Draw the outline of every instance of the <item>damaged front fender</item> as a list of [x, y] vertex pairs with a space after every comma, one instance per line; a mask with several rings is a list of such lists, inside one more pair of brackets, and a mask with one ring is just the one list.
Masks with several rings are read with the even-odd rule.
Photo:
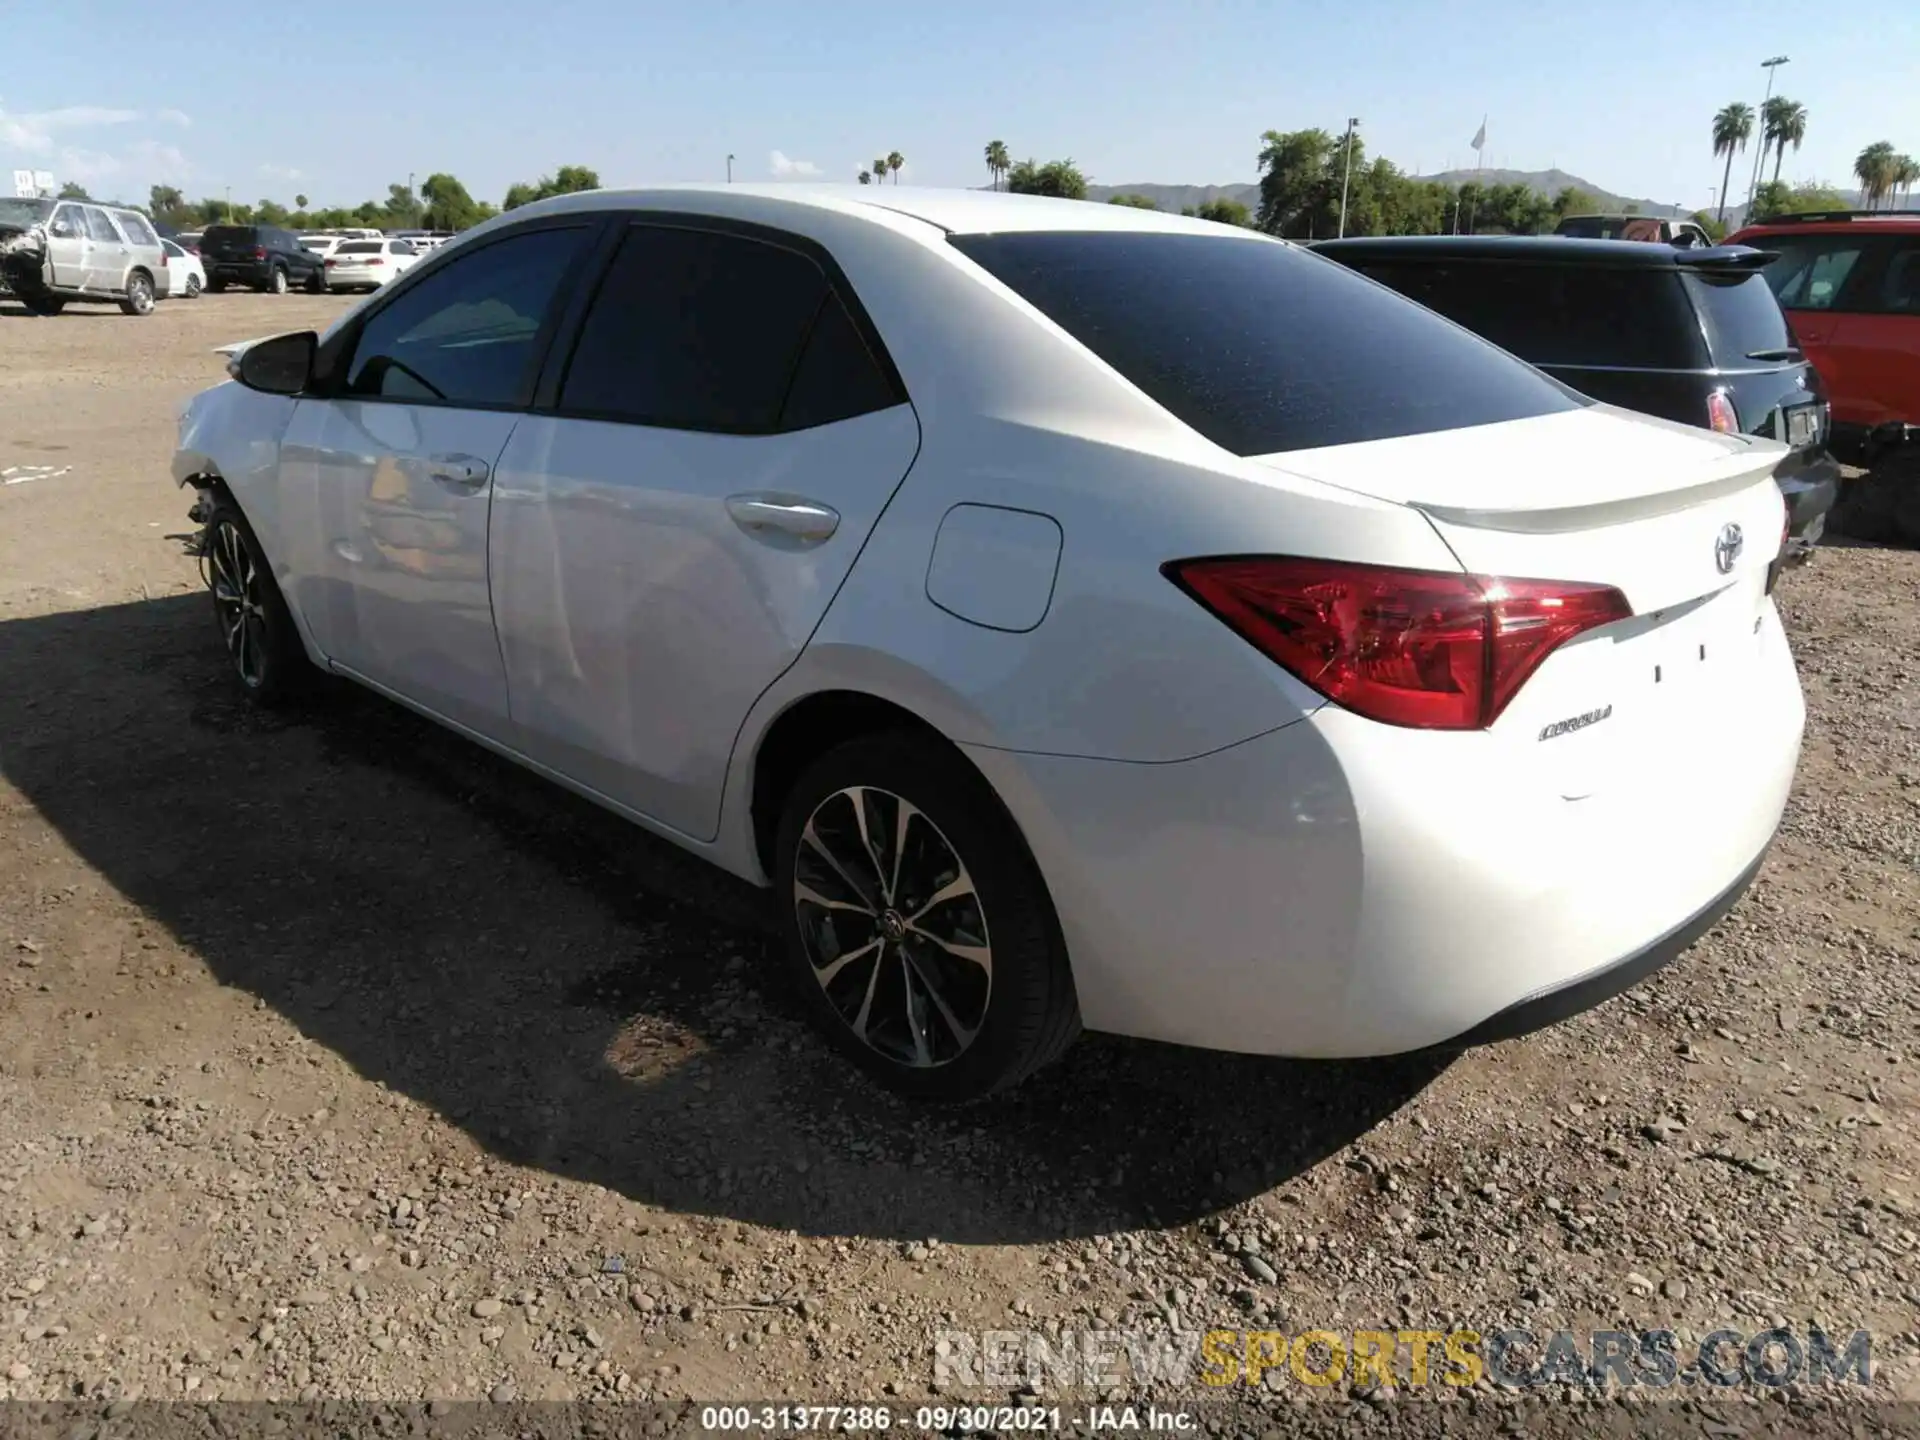
[[0, 276], [14, 293], [24, 298], [35, 298], [47, 291], [48, 239], [43, 225], [34, 224], [27, 227], [0, 225]]

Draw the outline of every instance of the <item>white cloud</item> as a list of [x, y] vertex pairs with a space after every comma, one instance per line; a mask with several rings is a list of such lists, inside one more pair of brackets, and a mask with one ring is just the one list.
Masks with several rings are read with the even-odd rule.
[[810, 161], [792, 159], [777, 149], [770, 152], [769, 165], [771, 173], [777, 178], [813, 178], [819, 176], [821, 172], [818, 166]]
[[180, 110], [171, 108], [163, 108], [155, 113], [155, 119], [163, 123], [183, 128], [191, 127], [192, 122], [189, 116]]
[[56, 149], [62, 136], [71, 132], [132, 123], [142, 118], [138, 111], [95, 106], [74, 106], [39, 112], [11, 112], [0, 108], [0, 148], [36, 155], [49, 153]]
[[287, 183], [298, 180], [302, 177], [302, 172], [297, 168], [277, 165], [270, 163], [262, 163], [258, 168], [259, 173], [264, 177], [278, 182]]

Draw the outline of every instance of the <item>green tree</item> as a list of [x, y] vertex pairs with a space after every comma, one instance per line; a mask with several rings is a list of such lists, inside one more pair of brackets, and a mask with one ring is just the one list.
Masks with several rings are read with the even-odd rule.
[[306, 211], [310, 205], [309, 198], [303, 194], [296, 194], [295, 199], [295, 206], [298, 211]]
[[1725, 223], [1701, 210], [1692, 213], [1690, 219], [1704, 231], [1712, 242], [1717, 243], [1725, 239], [1728, 230]]
[[1147, 196], [1134, 193], [1112, 195], [1108, 200], [1109, 204], [1148, 210], [1157, 210], [1157, 204]]
[[997, 139], [986, 144], [983, 155], [995, 189], [1000, 189], [1006, 175], [1011, 167], [1009, 152], [1005, 142]]
[[1715, 156], [1726, 155], [1717, 218], [1724, 219], [1732, 159], [1736, 150], [1743, 150], [1754, 128], [1754, 111], [1745, 102], [1734, 102], [1725, 106], [1714, 115], [1712, 126], [1713, 152]]
[[884, 157], [874, 159], [870, 169], [876, 183], [883, 183], [889, 167], [889, 161]]
[[1894, 190], [1904, 193], [1905, 198], [1910, 201], [1913, 187], [1916, 183], [1920, 183], [1920, 163], [1905, 154], [1895, 155], [1892, 179]]
[[1087, 180], [1070, 159], [1045, 162], [1044, 166], [1029, 158], [1011, 167], [1006, 188], [1013, 193], [1039, 195], [1080, 200], [1086, 199]]
[[1762, 113], [1762, 164], [1769, 146], [1774, 152], [1773, 180], [1777, 183], [1786, 145], [1790, 142], [1797, 153], [1805, 137], [1808, 112], [1803, 104], [1783, 97], [1772, 97], [1766, 101]]
[[259, 224], [283, 227], [289, 223], [291, 216], [285, 207], [270, 199], [261, 199], [253, 209], [254, 217]]
[[1599, 202], [1594, 196], [1577, 187], [1564, 187], [1553, 199], [1552, 206], [1556, 221], [1572, 215], [1591, 214], [1599, 209]]
[[92, 198], [84, 186], [76, 182], [69, 181], [62, 184], [59, 190], [57, 198], [64, 200], [90, 201]]
[[1867, 210], [1875, 209], [1893, 190], [1900, 159], [1889, 142], [1879, 141], [1864, 148], [1856, 158], [1853, 171], [1863, 190], [1863, 199]]
[[1195, 210], [1196, 217], [1217, 223], [1247, 228], [1252, 228], [1253, 217], [1249, 207], [1242, 203], [1225, 197], [1220, 197], [1201, 203]]
[[490, 217], [490, 208], [474, 200], [464, 185], [454, 176], [444, 173], [436, 173], [427, 177], [421, 187], [421, 195], [426, 204], [424, 226], [433, 230], [457, 232], [466, 230]]
[[[1315, 219], [1327, 202], [1327, 171], [1337, 143], [1327, 131], [1316, 128], [1292, 132], [1266, 131], [1258, 159], [1260, 174], [1260, 196], [1256, 219], [1258, 228], [1268, 233], [1299, 238], [1316, 232]], [[1318, 234], [1330, 234], [1333, 226], [1318, 227]]]
[[520, 181], [509, 187], [501, 207], [506, 212], [531, 203], [559, 195], [593, 190], [602, 188], [598, 173], [587, 166], [560, 166], [553, 176], [543, 176], [530, 185]]
[[1756, 191], [1749, 220], [1760, 221], [1782, 215], [1849, 209], [1847, 200], [1837, 189], [1815, 182], [1805, 182], [1791, 186], [1778, 182], [1769, 181], [1763, 183]]
[[894, 182], [897, 186], [899, 173], [904, 166], [904, 158], [899, 151], [894, 150], [887, 156], [887, 170], [894, 177]]
[[870, 170], [862, 169], [858, 174], [857, 179], [859, 184], [864, 185], [871, 184], [873, 178]]

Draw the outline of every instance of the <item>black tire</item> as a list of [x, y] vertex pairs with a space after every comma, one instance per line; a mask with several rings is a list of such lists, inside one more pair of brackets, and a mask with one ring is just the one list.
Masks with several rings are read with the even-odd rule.
[[227, 287], [227, 281], [220, 279], [210, 279], [205, 287], [208, 292], [213, 293], [223, 293]]
[[[1080, 1031], [1079, 1013], [1065, 947], [1045, 884], [1015, 824], [987, 783], [959, 754], [937, 739], [902, 730], [865, 735], [827, 752], [806, 768], [785, 801], [776, 842], [776, 895], [789, 971], [809, 1011], [843, 1053], [890, 1088], [915, 1099], [962, 1103], [1011, 1087], [1059, 1055]], [[874, 844], [864, 847], [872, 870], [855, 885], [861, 839], [850, 791], [859, 791]], [[895, 855], [900, 799], [918, 813], [907, 820], [904, 864]], [[944, 890], [956, 892], [940, 904], [927, 898]]]
[[304, 287], [308, 294], [318, 294], [325, 293], [326, 287], [323, 270], [315, 269], [309, 274]]
[[124, 314], [137, 316], [151, 315], [157, 306], [153, 281], [144, 271], [134, 271], [127, 277], [125, 296], [119, 304]]
[[51, 318], [60, 315], [68, 302], [63, 298], [43, 295], [39, 296], [23, 295], [19, 297], [22, 304], [31, 314], [41, 317]]
[[212, 585], [213, 607], [228, 654], [230, 669], [247, 697], [262, 708], [278, 708], [310, 695], [316, 675], [265, 556], [242, 511], [230, 495], [218, 491], [206, 524], [206, 569]]
[[202, 284], [199, 276], [189, 275], [184, 291], [185, 298], [192, 299], [198, 298], [202, 292]]

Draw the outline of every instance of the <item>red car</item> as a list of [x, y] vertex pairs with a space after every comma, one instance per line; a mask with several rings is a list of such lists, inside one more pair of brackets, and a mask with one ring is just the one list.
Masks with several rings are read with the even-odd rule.
[[1784, 216], [1747, 227], [1728, 237], [1727, 243], [1753, 246], [1779, 254], [1763, 272], [1786, 314], [1796, 338], [1826, 384], [1832, 407], [1832, 441], [1835, 452], [1857, 459], [1872, 446], [1903, 438], [1906, 426], [1920, 426], [1920, 211], [1845, 212]]

